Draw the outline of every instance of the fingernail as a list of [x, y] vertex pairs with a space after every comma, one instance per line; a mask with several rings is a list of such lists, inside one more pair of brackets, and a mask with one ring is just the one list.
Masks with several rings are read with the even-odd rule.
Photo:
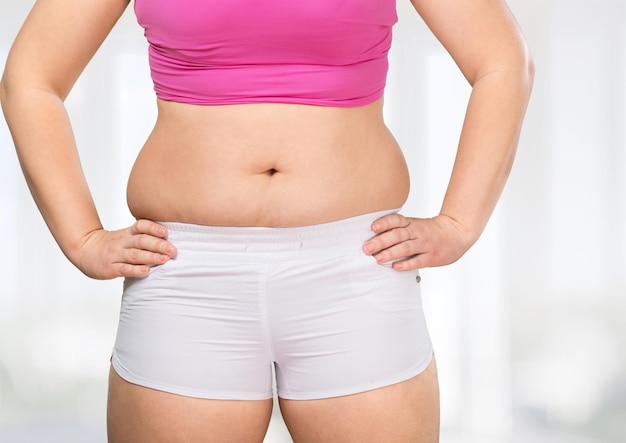
[[374, 245], [370, 243], [366, 243], [364, 246], [364, 251], [369, 254], [371, 254], [374, 250], [375, 246]]

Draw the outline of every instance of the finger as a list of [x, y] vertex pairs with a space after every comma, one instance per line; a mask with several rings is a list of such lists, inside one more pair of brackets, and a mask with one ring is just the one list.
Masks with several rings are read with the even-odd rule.
[[133, 248], [123, 250], [123, 251], [117, 263], [121, 264], [140, 265], [159, 265], [168, 261], [171, 257], [170, 255], [157, 252], [153, 252], [148, 250]]
[[400, 260], [396, 261], [392, 264], [392, 268], [397, 271], [402, 272], [411, 271], [421, 269], [428, 267], [427, 262], [428, 258], [428, 254], [420, 254]]
[[437, 251], [431, 249], [403, 259], [396, 261], [392, 264], [393, 269], [400, 271], [428, 268], [431, 267], [436, 267], [448, 265], [456, 261], [461, 256], [457, 255], [443, 255]]
[[130, 238], [129, 248], [164, 254], [170, 257], [176, 254], [176, 249], [174, 245], [168, 241], [161, 238], [146, 234], [138, 234], [140, 235], [135, 235]]
[[166, 240], [168, 232], [166, 227], [158, 223], [145, 219], [140, 219], [129, 228], [132, 240], [131, 247], [165, 254], [171, 257], [176, 254], [176, 249], [174, 245]]
[[146, 234], [157, 237], [165, 239], [168, 232], [166, 227], [162, 225], [151, 220], [143, 219], [139, 219], [131, 226], [130, 231], [132, 235], [142, 234]]
[[119, 277], [143, 277], [149, 274], [150, 270], [150, 266], [144, 265], [134, 265], [126, 263], [120, 263], [117, 267], [117, 272]]
[[393, 245], [373, 255], [377, 262], [381, 264], [404, 259], [427, 252], [424, 248], [424, 245], [418, 241], [412, 240], [408, 240]]
[[371, 228], [374, 232], [378, 234], [392, 229], [401, 227], [405, 227], [409, 224], [409, 220], [401, 214], [396, 213], [384, 216], [378, 219], [373, 222]]
[[371, 255], [377, 254], [386, 249], [400, 243], [416, 239], [412, 234], [406, 225], [385, 231], [377, 235], [366, 242], [363, 247], [365, 252]]
[[394, 243], [393, 245], [380, 251], [372, 255], [378, 263], [387, 263], [391, 261], [403, 259], [417, 254], [422, 251], [417, 250], [417, 246], [414, 241], [407, 240]]

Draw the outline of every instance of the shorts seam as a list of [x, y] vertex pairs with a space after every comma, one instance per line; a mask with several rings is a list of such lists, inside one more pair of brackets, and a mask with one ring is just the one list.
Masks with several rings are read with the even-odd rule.
[[273, 392], [264, 394], [245, 392], [239, 392], [195, 391], [192, 389], [187, 389], [176, 386], [168, 385], [156, 382], [134, 375], [123, 366], [114, 352], [111, 359], [111, 363], [115, 371], [121, 378], [130, 383], [143, 387], [181, 396], [204, 399], [225, 400], [264, 400], [273, 398]]
[[410, 379], [426, 370], [434, 358], [434, 352], [431, 345], [428, 355], [417, 364], [402, 373], [379, 380], [367, 383], [340, 388], [317, 391], [294, 392], [292, 391], [279, 390], [278, 397], [287, 400], [306, 400], [325, 399], [362, 393], [373, 390], [390, 386]]
[[[269, 277], [271, 265], [266, 265], [265, 267], [264, 278], [262, 282], [259, 286], [261, 286], [260, 291], [260, 298], [259, 302], [261, 305], [261, 312], [263, 313], [262, 326], [262, 332], [266, 346], [265, 347], [268, 354], [268, 360], [270, 365], [274, 365], [272, 373], [276, 371], [275, 363], [276, 357], [276, 353], [274, 348], [273, 337], [268, 309], [269, 309], [269, 296], [268, 291]], [[276, 377], [272, 377], [272, 381], [274, 381]]]

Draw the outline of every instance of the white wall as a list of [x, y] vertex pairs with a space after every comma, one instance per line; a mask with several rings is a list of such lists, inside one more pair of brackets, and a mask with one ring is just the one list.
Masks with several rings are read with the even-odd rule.
[[[626, 2], [620, 0], [513, 0], [509, 2], [526, 33], [537, 65], [536, 84], [514, 169], [502, 201], [482, 238], [460, 262], [446, 268], [423, 271], [424, 299], [439, 362], [442, 394], [443, 442], [616, 442], [625, 440], [626, 400], [626, 325], [626, 130]], [[121, 283], [89, 281], [68, 264], [53, 242], [29, 196], [20, 173], [6, 126], [0, 121], [0, 229], [3, 252], [0, 256], [0, 441], [85, 441], [85, 435], [103, 436], [108, 357], [115, 333]], [[147, 71], [144, 40], [130, 9], [76, 86], [68, 102], [85, 168], [106, 226], [116, 229], [131, 221], [124, 203], [125, 180], [133, 158], [154, 121], [154, 100]], [[385, 113], [389, 124], [405, 151], [412, 173], [412, 192], [404, 212], [427, 216], [437, 211], [444, 191], [469, 89], [454, 65], [405, 1], [397, 0], [401, 21], [396, 27]], [[0, 68], [4, 63], [9, 46], [33, 0], [0, 0]], [[283, 442], [280, 425], [276, 421], [268, 441]]]

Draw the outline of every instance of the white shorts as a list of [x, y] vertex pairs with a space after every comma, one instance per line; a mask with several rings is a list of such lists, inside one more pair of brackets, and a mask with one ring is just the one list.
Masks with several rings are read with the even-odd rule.
[[177, 246], [178, 255], [143, 278], [127, 278], [124, 285], [118, 333], [112, 357], [113, 367], [121, 377], [132, 383], [172, 393], [200, 398], [251, 400], [272, 398], [272, 365], [275, 369], [278, 395], [286, 399], [317, 399], [353, 394], [393, 384], [414, 377], [428, 366], [433, 352], [423, 313], [417, 272], [398, 272], [362, 253], [362, 244], [374, 235], [369, 226], [375, 219], [395, 211], [384, 211], [313, 226], [284, 228], [203, 226], [175, 223], [163, 223], [169, 230], [169, 240]]

